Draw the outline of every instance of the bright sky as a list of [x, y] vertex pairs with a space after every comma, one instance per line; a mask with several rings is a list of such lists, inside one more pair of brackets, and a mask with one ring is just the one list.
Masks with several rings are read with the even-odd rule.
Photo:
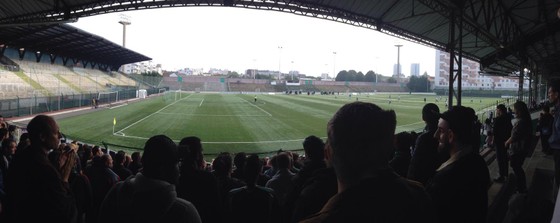
[[[280, 69], [284, 74], [293, 69], [310, 76], [319, 76], [324, 72], [332, 76], [333, 68], [337, 71], [354, 69], [366, 73], [369, 69], [387, 76], [393, 75], [393, 65], [397, 63], [397, 48], [393, 45], [398, 44], [404, 45], [400, 49], [400, 62], [404, 75], [409, 76], [411, 63], [420, 63], [420, 75], [426, 71], [432, 77], [435, 72], [435, 49], [396, 38], [376, 31], [327, 20], [307, 17], [294, 14], [260, 10], [225, 7], [184, 7], [130, 11], [123, 13], [130, 17], [131, 25], [127, 26], [126, 47], [132, 50], [152, 58], [154, 63], [161, 64], [165, 70], [174, 70], [182, 68], [202, 68], [206, 70], [210, 68], [226, 69], [243, 73], [247, 69], [276, 70]], [[72, 25], [122, 45], [122, 25], [118, 23], [120, 16], [119, 12], [97, 16], [81, 18]]]

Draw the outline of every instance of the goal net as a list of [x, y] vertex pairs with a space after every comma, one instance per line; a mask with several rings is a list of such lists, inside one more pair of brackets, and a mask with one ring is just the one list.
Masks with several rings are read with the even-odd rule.
[[164, 91], [163, 94], [163, 100], [166, 102], [171, 102], [179, 100], [182, 98], [182, 95], [180, 90], [177, 90], [173, 91]]
[[98, 106], [106, 104], [110, 106], [118, 101], [118, 92], [116, 91], [114, 92], [101, 92], [99, 93], [97, 98], [98, 100]]

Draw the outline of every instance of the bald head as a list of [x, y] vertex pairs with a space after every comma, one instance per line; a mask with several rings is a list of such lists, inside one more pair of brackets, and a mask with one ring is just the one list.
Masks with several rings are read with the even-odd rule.
[[59, 134], [59, 128], [56, 122], [52, 117], [44, 115], [38, 115], [29, 122], [27, 126], [27, 130], [29, 134], [29, 138], [31, 142], [31, 146], [44, 148], [46, 151], [57, 148], [59, 144], [60, 135]]

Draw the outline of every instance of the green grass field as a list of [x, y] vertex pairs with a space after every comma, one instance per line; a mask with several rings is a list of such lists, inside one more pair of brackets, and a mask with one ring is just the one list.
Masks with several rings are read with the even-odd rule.
[[[121, 149], [132, 150], [141, 148], [149, 137], [160, 134], [165, 134], [177, 142], [182, 138], [188, 136], [197, 136], [202, 139], [206, 154], [214, 154], [225, 151], [235, 153], [241, 151], [251, 153], [268, 153], [279, 149], [290, 150], [302, 149], [301, 145], [304, 138], [310, 135], [326, 137], [326, 124], [335, 112], [344, 104], [358, 100], [375, 103], [385, 109], [394, 109], [397, 114], [397, 131], [418, 131], [425, 125], [421, 120], [421, 109], [424, 104], [424, 97], [429, 102], [435, 102], [437, 96], [431, 95], [386, 94], [366, 95], [331, 95], [327, 96], [317, 95], [258, 95], [258, 101], [254, 103], [254, 94], [219, 94], [201, 93], [193, 94], [168, 92], [165, 96], [157, 96], [109, 109], [104, 109], [88, 114], [58, 120], [62, 132], [72, 139], [99, 145], [103, 142], [111, 144], [110, 148], [116, 150]], [[496, 102], [494, 98], [482, 98], [463, 98], [463, 105], [472, 107], [478, 110], [483, 107]], [[442, 99], [438, 104], [441, 110], [445, 110], [445, 104]], [[112, 125], [116, 117], [116, 126]]]

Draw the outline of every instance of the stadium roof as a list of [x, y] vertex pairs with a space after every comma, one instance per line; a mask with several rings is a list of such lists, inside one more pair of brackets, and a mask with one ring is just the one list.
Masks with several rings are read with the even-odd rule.
[[49, 25], [19, 26], [13, 26], [0, 28], [0, 43], [16, 49], [21, 48], [35, 52], [40, 52], [43, 54], [51, 54], [68, 58], [77, 59], [94, 63], [109, 65], [114, 69], [118, 69], [122, 64], [132, 63], [141, 61], [152, 60], [150, 58], [123, 47], [101, 37], [65, 24], [51, 24]]
[[122, 11], [169, 7], [200, 6], [225, 6], [280, 11], [306, 16], [322, 18], [368, 28], [427, 45], [446, 51], [461, 49], [464, 57], [479, 61], [484, 72], [499, 75], [508, 75], [525, 67], [543, 75], [560, 75], [560, 23], [558, 11], [560, 4], [559, 0], [356, 0], [350, 1], [328, 0], [184, 0], [138, 0], [134, 1], [124, 0], [47, 0], [37, 1], [3, 0], [0, 6], [0, 26], [14, 26], [18, 25], [65, 22], [72, 21], [80, 17]]

